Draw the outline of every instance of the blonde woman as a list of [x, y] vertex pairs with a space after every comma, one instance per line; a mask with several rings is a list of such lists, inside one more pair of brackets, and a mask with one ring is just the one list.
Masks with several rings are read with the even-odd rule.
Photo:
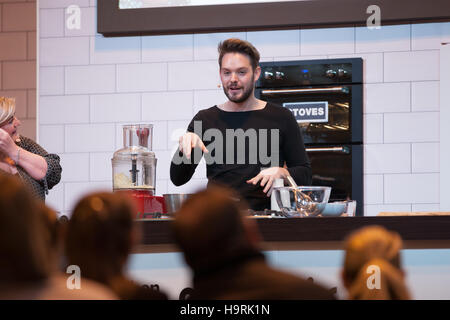
[[[369, 226], [361, 229], [351, 234], [345, 242], [345, 255], [344, 268], [342, 272], [342, 279], [348, 293], [348, 298], [352, 300], [405, 300], [410, 299], [410, 294], [406, 285], [404, 272], [401, 267], [400, 252], [402, 245], [401, 237], [397, 233], [389, 231], [380, 226]], [[379, 278], [376, 280], [377, 274], [378, 272]]]
[[15, 115], [15, 98], [0, 97], [0, 170], [15, 175], [19, 175], [26, 185], [30, 187], [34, 195], [43, 200], [50, 189], [60, 181], [62, 169], [60, 165], [60, 159], [58, 155], [54, 154], [50, 154], [34, 141], [26, 137], [20, 136], [18, 130], [21, 124], [20, 120]]

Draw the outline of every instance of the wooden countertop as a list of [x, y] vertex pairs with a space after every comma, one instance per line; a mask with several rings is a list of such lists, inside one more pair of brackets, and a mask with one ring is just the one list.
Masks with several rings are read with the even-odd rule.
[[[450, 215], [432, 215], [425, 216], [414, 215], [410, 216], [388, 216], [366, 217], [325, 217], [303, 218], [255, 218], [263, 238], [265, 250], [332, 250], [341, 248], [342, 242], [349, 233], [364, 226], [375, 225], [380, 225], [390, 230], [398, 232], [404, 241], [404, 249], [437, 248], [450, 248]], [[142, 228], [142, 241], [136, 252], [163, 252], [178, 251], [173, 244], [170, 227], [171, 219], [145, 219], [136, 221]]]

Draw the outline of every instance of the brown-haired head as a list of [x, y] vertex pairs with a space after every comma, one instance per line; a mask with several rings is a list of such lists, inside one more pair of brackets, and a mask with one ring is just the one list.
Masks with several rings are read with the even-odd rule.
[[51, 236], [46, 224], [47, 218], [44, 213], [45, 207], [32, 195], [30, 191], [17, 176], [0, 173], [0, 284], [11, 284], [23, 282], [33, 282], [46, 279], [50, 274], [54, 266], [51, 257]]
[[[409, 295], [404, 280], [404, 274], [401, 266], [400, 255], [400, 251], [402, 248], [402, 240], [399, 234], [395, 232], [386, 230], [383, 226], [370, 226], [359, 229], [348, 236], [344, 246], [345, 252], [344, 267], [342, 273], [344, 284], [347, 288], [351, 299], [408, 299]], [[366, 271], [371, 270], [375, 265], [380, 271], [383, 283], [380, 290], [370, 290], [367, 286], [367, 279], [371, 274]]]
[[247, 207], [232, 190], [216, 186], [197, 193], [184, 202], [177, 214], [172, 226], [175, 240], [184, 253], [186, 262], [195, 271], [203, 270], [223, 264], [245, 252], [256, 248], [259, 237], [253, 220], [244, 218]]
[[84, 197], [78, 202], [67, 225], [66, 236], [66, 253], [68, 265], [78, 265], [83, 275], [96, 281], [106, 284], [113, 278], [121, 275], [128, 256], [134, 244], [135, 236], [133, 220], [134, 205], [129, 196], [119, 193], [98, 192]]
[[220, 42], [218, 46], [219, 58], [218, 57], [219, 66], [222, 67], [222, 60], [224, 55], [228, 53], [240, 53], [247, 56], [250, 60], [250, 62], [254, 72], [259, 64], [260, 56], [258, 51], [250, 42], [243, 40], [235, 38], [231, 38], [221, 42]]

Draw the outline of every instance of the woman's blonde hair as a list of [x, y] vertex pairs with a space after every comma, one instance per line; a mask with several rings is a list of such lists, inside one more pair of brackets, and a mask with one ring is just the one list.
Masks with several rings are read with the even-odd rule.
[[[361, 229], [351, 234], [345, 241], [345, 256], [343, 276], [347, 282], [347, 286], [349, 299], [359, 299], [363, 300], [382, 299], [396, 299], [405, 300], [410, 298], [409, 293], [404, 280], [404, 275], [401, 269], [400, 256], [400, 251], [402, 247], [402, 238], [395, 232], [389, 231], [380, 226], [369, 226]], [[371, 267], [376, 266], [380, 272], [380, 287], [371, 289], [368, 284], [373, 273]]]
[[0, 125], [2, 124], [14, 116], [15, 112], [15, 98], [0, 97]]

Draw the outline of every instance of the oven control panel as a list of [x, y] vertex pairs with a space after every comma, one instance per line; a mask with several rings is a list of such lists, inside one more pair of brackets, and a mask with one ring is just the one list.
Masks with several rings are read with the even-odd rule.
[[321, 60], [299, 61], [273, 62], [264, 62], [260, 64], [262, 70], [262, 74], [257, 84], [257, 87], [280, 87], [306, 85], [314, 85], [356, 83], [362, 83], [362, 78], [358, 75], [362, 73], [362, 58], [352, 58], [350, 59], [337, 59]]

